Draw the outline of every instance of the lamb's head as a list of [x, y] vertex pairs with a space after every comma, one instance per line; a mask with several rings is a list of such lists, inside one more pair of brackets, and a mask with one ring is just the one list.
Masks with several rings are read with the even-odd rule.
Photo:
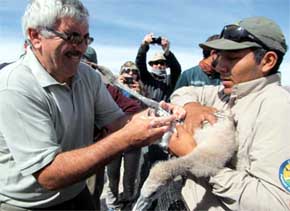
[[211, 126], [209, 123], [204, 124], [202, 128], [196, 130], [194, 137], [198, 145], [191, 154], [186, 156], [190, 157], [188, 160], [194, 160], [194, 164], [191, 171], [196, 177], [210, 176], [216, 173], [220, 169], [224, 167], [227, 161], [231, 158], [238, 147], [236, 137], [236, 131], [234, 118], [230, 111], [224, 111], [218, 113], [217, 118], [217, 122]]
[[217, 123], [212, 125], [208, 123], [204, 123], [202, 128], [196, 130], [194, 137], [197, 143], [197, 145], [193, 151], [187, 155], [182, 157], [160, 162], [155, 165], [151, 170], [149, 175], [144, 184], [141, 191], [141, 195], [136, 204], [136, 210], [145, 210], [145, 208], [152, 203], [152, 201], [165, 191], [171, 181], [178, 175], [192, 175], [195, 177], [206, 177], [214, 175], [219, 170], [225, 166], [226, 162], [230, 159], [237, 148], [237, 144], [235, 134], [235, 125], [233, 115], [227, 111], [216, 113], [217, 119]]

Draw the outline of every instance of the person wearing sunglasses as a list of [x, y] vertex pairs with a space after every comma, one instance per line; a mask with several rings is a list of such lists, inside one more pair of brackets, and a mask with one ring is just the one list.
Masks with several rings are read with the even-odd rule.
[[[175, 56], [170, 50], [170, 43], [168, 39], [164, 37], [155, 38], [152, 32], [144, 36], [144, 38], [139, 48], [137, 53], [135, 62], [137, 66], [140, 71], [140, 78], [144, 86], [145, 96], [159, 102], [162, 100], [168, 101], [168, 99], [173, 90], [177, 80], [181, 72], [181, 67], [178, 61]], [[161, 46], [164, 52], [156, 52], [153, 56], [148, 63], [152, 70], [148, 71], [147, 66], [147, 53], [150, 49], [150, 45], [156, 45], [156, 44]], [[168, 75], [166, 71], [168, 67], [171, 73]]]
[[[107, 172], [107, 182], [108, 184], [105, 190], [105, 199], [108, 210], [131, 210], [136, 197], [137, 180], [139, 171], [140, 160], [141, 152], [141, 148], [133, 148], [125, 151], [116, 156], [111, 162], [107, 164], [106, 168]], [[126, 61], [120, 68], [120, 74], [118, 78], [119, 81], [133, 90], [141, 94], [142, 94], [142, 88], [139, 71], [137, 67], [134, 62], [130, 61]], [[110, 88], [110, 92], [113, 98], [120, 107], [126, 113], [135, 113], [142, 109], [142, 104], [134, 98], [127, 92], [123, 90], [118, 90], [118, 95]], [[119, 193], [119, 186], [120, 182], [121, 174], [123, 174], [123, 178], [122, 185], [123, 189], [122, 193]], [[123, 169], [120, 167], [123, 161]]]
[[[120, 74], [118, 78], [119, 81], [130, 88], [131, 89], [137, 92], [142, 95], [144, 95], [143, 89], [143, 85], [140, 79], [140, 72], [138, 68], [134, 62], [130, 61], [126, 61], [121, 67], [120, 70]], [[130, 94], [124, 91], [123, 94], [128, 97], [131, 97]]]
[[[106, 166], [107, 170], [108, 186], [104, 191], [106, 192], [106, 204], [109, 210], [114, 210], [121, 207], [123, 209], [130, 210], [133, 202], [135, 190], [135, 183], [138, 172], [141, 148], [134, 148], [123, 152], [118, 155], [110, 162]], [[128, 114], [133, 114], [143, 110], [139, 102], [124, 95], [120, 89], [108, 83], [106, 78], [102, 77], [108, 91], [116, 103], [122, 110], [124, 112]], [[104, 188], [105, 176], [105, 165], [103, 168], [99, 168], [96, 174], [87, 179], [87, 185], [96, 205], [96, 210], [100, 210], [103, 205], [101, 197]], [[98, 64], [97, 54], [94, 48], [89, 45], [81, 61], [91, 66], [95, 71], [106, 72], [106, 67]], [[106, 127], [99, 128], [95, 126], [94, 131], [94, 139], [96, 142], [103, 138], [111, 133], [110, 128]], [[122, 158], [124, 158], [124, 169], [123, 174], [126, 179], [123, 182], [123, 193], [121, 199], [119, 196], [119, 184]], [[134, 71], [125, 70], [137, 81], [137, 77], [133, 74], [138, 74], [133, 62], [127, 61], [120, 69], [130, 68]]]
[[[228, 110], [232, 113], [236, 126], [236, 140], [239, 148], [236, 153], [224, 168], [208, 178], [190, 179], [182, 190], [190, 208], [195, 210], [290, 210], [290, 189], [289, 176], [290, 150], [289, 139], [290, 123], [290, 95], [281, 85], [281, 79], [279, 71], [279, 67], [287, 50], [285, 37], [277, 23], [265, 17], [251, 17], [240, 20], [237, 24], [228, 25], [223, 28], [219, 39], [200, 44], [200, 46], [215, 49], [218, 53], [218, 57], [216, 69], [220, 74], [221, 86], [184, 87], [175, 91], [171, 97], [171, 102], [184, 106], [187, 110], [187, 118], [184, 126], [188, 130], [196, 119], [196, 113], [209, 107], [213, 107], [218, 110]], [[185, 155], [195, 149], [194, 141], [186, 130], [179, 129], [176, 137], [170, 141], [169, 148], [175, 155]], [[180, 146], [192, 146], [185, 149]], [[177, 137], [188, 137], [182, 139]]]
[[[173, 91], [176, 83], [181, 73], [181, 67], [177, 59], [174, 54], [170, 50], [170, 44], [169, 40], [165, 37], [155, 37], [153, 33], [147, 33], [144, 37], [142, 42], [138, 50], [135, 61], [136, 65], [140, 71], [140, 78], [143, 85], [144, 96], [159, 102], [162, 100], [167, 101], [169, 100], [169, 97]], [[160, 145], [154, 144], [149, 146], [147, 151], [144, 155], [144, 161], [142, 165], [141, 172], [141, 179], [140, 186], [142, 186], [149, 173], [150, 169], [155, 162], [159, 160], [164, 160], [168, 159], [168, 154], [161, 149]], [[161, 47], [163, 51], [159, 51], [155, 52], [148, 62], [149, 67], [147, 67], [147, 54], [150, 50], [150, 46], [154, 46], [157, 47]], [[167, 204], [168, 197], [163, 197], [162, 201]], [[164, 209], [163, 207], [159, 207], [158, 203], [155, 209]], [[169, 69], [170, 73], [167, 73], [167, 69]], [[152, 206], [150, 209], [154, 209]]]
[[[166, 103], [160, 105], [165, 109], [172, 110], [174, 114], [167, 117], [148, 116], [148, 110], [132, 115], [127, 115], [119, 108], [110, 95], [101, 79], [101, 76], [88, 65], [82, 62], [81, 59], [92, 39], [89, 33], [88, 9], [78, 0], [31, 0], [28, 4], [22, 19], [22, 25], [25, 39], [30, 41], [25, 55], [15, 62], [6, 66], [1, 70], [0, 81], [0, 210], [10, 211], [51, 210], [95, 210], [94, 203], [86, 185], [86, 178], [98, 171], [118, 154], [130, 148], [139, 147], [149, 144], [162, 137], [174, 119], [184, 117], [185, 113], [183, 109]], [[94, 127], [101, 128], [105, 126], [110, 127], [111, 134], [95, 143], [93, 139]]]

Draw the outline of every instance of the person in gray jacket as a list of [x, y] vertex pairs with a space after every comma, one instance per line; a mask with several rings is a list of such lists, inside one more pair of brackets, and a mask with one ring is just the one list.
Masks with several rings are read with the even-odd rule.
[[238, 149], [235, 155], [227, 166], [214, 175], [207, 178], [189, 180], [182, 191], [190, 208], [196, 210], [290, 210], [290, 153], [289, 136], [290, 126], [289, 122], [290, 116], [290, 95], [280, 84], [280, 75], [278, 71], [280, 65], [287, 50], [285, 38], [279, 26], [273, 21], [264, 17], [251, 17], [242, 20], [235, 24], [225, 26], [220, 35], [220, 39], [199, 44], [203, 47], [209, 47], [218, 51], [218, 63], [216, 67], [220, 74], [222, 82], [221, 86], [185, 87], [178, 90], [171, 95], [171, 102], [184, 106], [187, 110], [186, 131], [184, 126], [178, 126], [177, 133], [171, 141], [169, 148], [175, 155], [185, 155], [195, 149], [195, 142], [189, 132], [190, 126], [188, 122], [195, 125], [206, 117], [195, 115], [206, 109], [229, 110], [232, 112], [236, 126]]

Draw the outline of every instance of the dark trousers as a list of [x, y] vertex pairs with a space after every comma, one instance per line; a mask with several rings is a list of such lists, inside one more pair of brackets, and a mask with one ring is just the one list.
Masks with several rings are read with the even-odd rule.
[[165, 160], [169, 159], [168, 158], [168, 154], [163, 151], [160, 147], [161, 146], [157, 145], [153, 144], [153, 145], [148, 146], [148, 152], [144, 154], [144, 159], [143, 163], [141, 167], [140, 180], [140, 182], [138, 190], [140, 191], [144, 183], [150, 172], [151, 167], [158, 161]]
[[[135, 199], [136, 180], [138, 172], [141, 150], [142, 149], [138, 148], [137, 149], [133, 149], [125, 152], [119, 155], [107, 165], [108, 186], [108, 190], [106, 200], [107, 206], [110, 208], [117, 208], [127, 206], [131, 209], [131, 205]], [[124, 164], [123, 187], [123, 193], [121, 198], [119, 198], [119, 186], [121, 169], [121, 165], [122, 157], [124, 160]]]

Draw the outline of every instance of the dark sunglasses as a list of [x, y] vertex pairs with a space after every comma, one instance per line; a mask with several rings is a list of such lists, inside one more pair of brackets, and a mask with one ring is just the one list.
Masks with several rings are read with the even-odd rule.
[[167, 63], [163, 60], [158, 60], [153, 62], [152, 61], [152, 65], [158, 65], [159, 64], [165, 66], [166, 64]]
[[122, 73], [127, 73], [128, 75], [131, 71], [133, 75], [134, 74], [138, 75], [138, 70], [137, 69], [133, 69], [126, 67], [122, 69]]
[[64, 33], [57, 31], [51, 28], [44, 28], [49, 32], [50, 32], [66, 41], [72, 44], [80, 45], [84, 40], [87, 46], [88, 45], [92, 43], [94, 39], [93, 38], [88, 35], [90, 34], [88, 34], [83, 37], [78, 33], [77, 32], [67, 33], [64, 32]]
[[252, 34], [242, 27], [237, 25], [228, 25], [224, 27], [220, 35], [220, 38], [228, 39], [237, 42], [243, 42], [248, 41], [255, 42], [260, 45], [267, 50], [268, 49], [269, 49], [264, 43]]

